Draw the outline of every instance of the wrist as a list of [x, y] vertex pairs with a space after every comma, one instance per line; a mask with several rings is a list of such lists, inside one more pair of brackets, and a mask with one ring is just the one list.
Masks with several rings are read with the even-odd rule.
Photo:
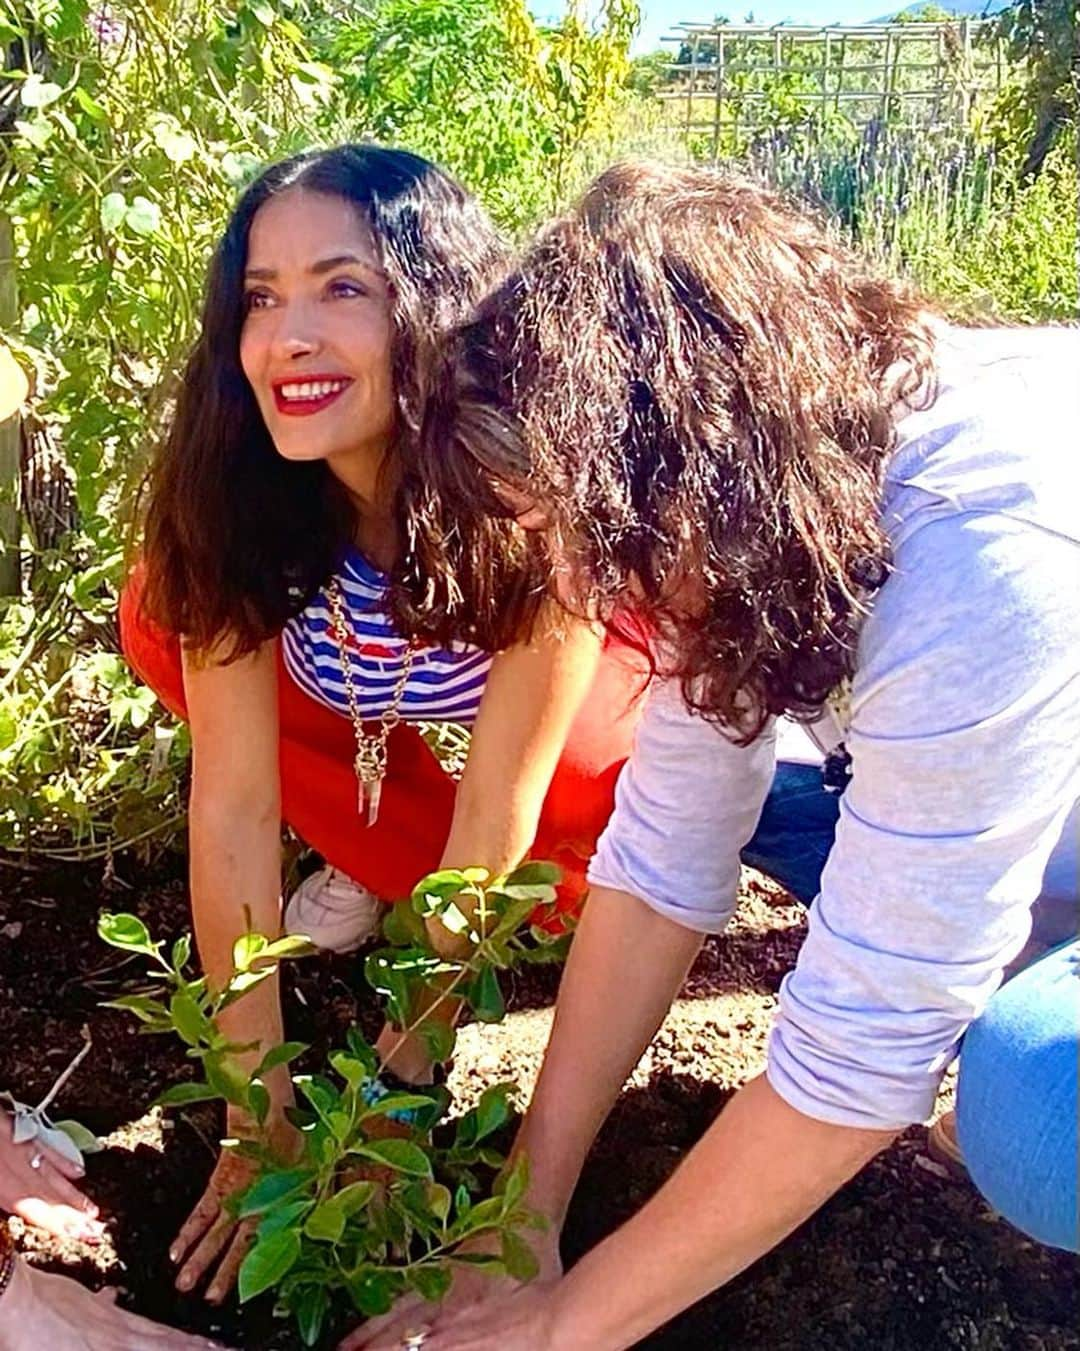
[[587, 1326], [576, 1298], [575, 1284], [569, 1275], [558, 1280], [551, 1288], [548, 1298], [546, 1341], [552, 1351], [615, 1351], [619, 1343], [602, 1341]]

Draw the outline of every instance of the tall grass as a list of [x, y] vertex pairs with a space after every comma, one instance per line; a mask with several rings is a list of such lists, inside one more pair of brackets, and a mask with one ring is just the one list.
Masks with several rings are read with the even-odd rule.
[[1020, 183], [1015, 160], [974, 137], [905, 126], [890, 128], [871, 123], [860, 136], [802, 129], [760, 138], [748, 153], [751, 171], [766, 182], [828, 214], [836, 226], [880, 267], [906, 275], [956, 317], [995, 317], [1020, 322], [1066, 322], [1078, 319], [1076, 133], [1062, 141], [1035, 182]]

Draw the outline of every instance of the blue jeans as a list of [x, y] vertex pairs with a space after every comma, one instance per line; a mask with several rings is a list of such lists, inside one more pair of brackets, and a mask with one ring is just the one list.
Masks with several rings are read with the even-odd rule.
[[[1012, 1223], [1042, 1243], [1080, 1252], [1078, 1212], [1078, 1064], [1080, 1060], [1080, 942], [1074, 938], [1041, 957], [1003, 985], [965, 1036], [959, 1072], [957, 1114], [958, 1137], [971, 1177], [993, 1206]], [[832, 847], [839, 810], [839, 795], [825, 791], [819, 766], [780, 762], [755, 833], [742, 853], [743, 862], [776, 879], [807, 905], [819, 891], [822, 868]], [[1077, 902], [1074, 818], [1048, 868], [1043, 892], [1046, 903], [1058, 907], [1054, 922], [1060, 925], [1061, 904]]]

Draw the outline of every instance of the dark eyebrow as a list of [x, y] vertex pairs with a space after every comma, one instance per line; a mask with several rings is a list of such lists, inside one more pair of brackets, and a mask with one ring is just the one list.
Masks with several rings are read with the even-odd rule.
[[[345, 265], [352, 266], [368, 273], [379, 280], [384, 280], [385, 274], [358, 256], [350, 253], [344, 253], [320, 260], [312, 265], [309, 270], [311, 274], [318, 276]], [[276, 279], [277, 273], [274, 268], [246, 268], [244, 279], [270, 281]]]

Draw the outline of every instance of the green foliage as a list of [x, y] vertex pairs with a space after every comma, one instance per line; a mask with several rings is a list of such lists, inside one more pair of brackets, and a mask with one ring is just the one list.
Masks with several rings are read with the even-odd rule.
[[17, 241], [21, 328], [6, 336], [33, 377], [33, 401], [43, 434], [58, 450], [51, 477], [69, 499], [71, 530], [60, 538], [34, 538], [33, 606], [10, 605], [0, 620], [0, 848], [86, 860], [135, 842], [171, 840], [182, 821], [179, 796], [186, 745], [117, 658], [114, 615], [132, 498], [194, 328], [206, 260], [241, 182], [258, 163], [316, 135], [334, 83], [283, 6], [264, 0], [226, 10], [209, 0], [130, 0], [112, 13], [81, 0], [0, 0], [0, 23], [6, 42], [0, 97], [18, 111], [0, 144], [0, 186]]
[[362, 125], [373, 137], [405, 144], [451, 169], [481, 196], [498, 222], [516, 231], [559, 203], [567, 187], [573, 158], [590, 136], [601, 135], [625, 100], [630, 45], [640, 17], [633, 0], [605, 0], [594, 23], [588, 24], [572, 2], [561, 25], [538, 28], [523, 0], [381, 0], [335, 34], [326, 59], [340, 75], [345, 126]]
[[[301, 1135], [298, 1156], [284, 1159], [261, 1137], [230, 1143], [258, 1164], [254, 1181], [228, 1203], [238, 1218], [257, 1220], [255, 1240], [239, 1271], [239, 1295], [242, 1302], [273, 1290], [277, 1315], [293, 1317], [305, 1345], [315, 1345], [335, 1310], [355, 1309], [368, 1318], [386, 1312], [399, 1296], [411, 1290], [430, 1300], [440, 1300], [451, 1286], [455, 1264], [467, 1263], [531, 1280], [537, 1264], [520, 1230], [541, 1227], [543, 1222], [523, 1205], [528, 1171], [524, 1158], [502, 1172], [493, 1194], [484, 1198], [478, 1169], [500, 1169], [505, 1161], [491, 1146], [492, 1137], [511, 1119], [512, 1084], [489, 1086], [471, 1110], [448, 1122], [449, 1095], [442, 1088], [413, 1093], [386, 1092], [377, 1084], [377, 1054], [356, 1029], [349, 1029], [346, 1047], [329, 1055], [329, 1074], [291, 1074], [302, 1105], [290, 1114]], [[148, 1032], [174, 1032], [186, 1044], [188, 1056], [201, 1065], [204, 1079], [176, 1084], [159, 1096], [159, 1105], [174, 1107], [221, 1099], [264, 1124], [270, 1102], [263, 1078], [273, 1067], [296, 1060], [307, 1048], [294, 1042], [271, 1048], [252, 1071], [244, 1070], [218, 1024], [220, 1012], [276, 972], [279, 962], [311, 950], [305, 939], [247, 934], [234, 946], [234, 974], [220, 994], [211, 995], [204, 978], [185, 975], [191, 942], [182, 938], [167, 956], [136, 915], [103, 914], [98, 933], [110, 945], [144, 957], [164, 986], [154, 993], [125, 996], [107, 1005], [133, 1013]], [[547, 900], [549, 865], [532, 864], [517, 881], [506, 879], [507, 905], [521, 905], [530, 891]], [[451, 882], [460, 876], [466, 887], [479, 887], [479, 878], [444, 872], [424, 881], [438, 891], [431, 902], [446, 911], [453, 902]], [[377, 1129], [386, 1117], [398, 1121], [400, 1134], [388, 1138]], [[498, 1240], [481, 1254], [471, 1244], [481, 1238]]]
[[1024, 181], [1036, 177], [1064, 132], [1075, 137], [1080, 101], [1080, 62], [1077, 45], [1080, 40], [1080, 12], [1077, 0], [1017, 0], [996, 19], [995, 34], [1004, 42], [1012, 63], [1011, 75], [989, 120], [999, 144], [1020, 147], [1024, 151], [1020, 171]]
[[51, 597], [37, 614], [30, 605], [10, 603], [0, 616], [0, 849], [59, 859], [107, 857], [119, 840], [134, 845], [177, 830], [182, 819], [180, 793], [188, 748], [187, 730], [162, 720], [152, 692], [137, 684], [124, 662], [107, 648], [111, 601], [96, 589], [102, 585], [99, 571], [78, 572], [68, 561], [56, 559], [50, 571]]
[[[559, 868], [546, 862], [528, 862], [509, 874], [491, 878], [485, 869], [441, 870], [419, 881], [410, 898], [392, 907], [384, 924], [384, 934], [391, 946], [372, 952], [365, 961], [366, 980], [385, 1000], [388, 1013], [395, 1024], [426, 1039], [433, 1059], [444, 1062], [452, 1054], [454, 1033], [446, 1021], [431, 1016], [454, 995], [462, 998], [479, 1022], [499, 1022], [506, 1011], [499, 973], [527, 964], [563, 961], [571, 935], [550, 933], [543, 925], [546, 914], [553, 915]], [[437, 923], [468, 945], [461, 957], [443, 957], [432, 949], [428, 926]], [[530, 922], [536, 912], [541, 924]]]

